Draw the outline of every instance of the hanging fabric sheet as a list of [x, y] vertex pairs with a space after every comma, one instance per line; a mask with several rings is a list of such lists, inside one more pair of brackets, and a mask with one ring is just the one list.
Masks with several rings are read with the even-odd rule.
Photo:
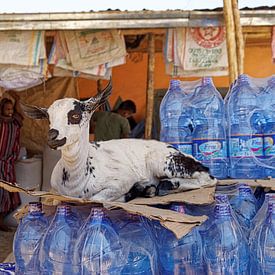
[[181, 28], [173, 29], [169, 29], [167, 33], [165, 50], [166, 70], [167, 73], [174, 76], [202, 76], [207, 75], [211, 76], [222, 75], [227, 75], [228, 71], [227, 52], [226, 45], [225, 28], [221, 26], [209, 26], [207, 27]]
[[126, 61], [126, 51], [124, 39], [117, 30], [110, 31], [106, 31], [61, 31], [57, 32], [48, 62], [55, 65], [54, 72], [54, 76], [73, 76], [89, 78], [102, 78], [109, 79], [111, 75], [111, 68], [118, 65], [124, 64]]
[[39, 66], [41, 59], [46, 59], [46, 54], [44, 42], [44, 31], [0, 31], [0, 64], [13, 64], [27, 66]]
[[45, 78], [49, 77], [47, 63], [45, 44], [45, 31], [0, 31], [0, 86], [6, 89], [22, 90], [41, 84]]

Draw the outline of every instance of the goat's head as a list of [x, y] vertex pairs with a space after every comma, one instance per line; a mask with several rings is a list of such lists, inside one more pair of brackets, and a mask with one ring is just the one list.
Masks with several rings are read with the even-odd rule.
[[[84, 129], [88, 129], [90, 119], [95, 110], [106, 101], [112, 90], [111, 80], [106, 87], [102, 92], [95, 96], [85, 101], [80, 101], [76, 99], [71, 98], [67, 98], [56, 100], [48, 109], [24, 104], [21, 104], [22, 108], [26, 115], [34, 119], [48, 119], [50, 123], [50, 129], [48, 133], [48, 145], [53, 149], [61, 149], [61, 147], [70, 145], [80, 141], [82, 133]], [[88, 130], [87, 133], [88, 136]]]

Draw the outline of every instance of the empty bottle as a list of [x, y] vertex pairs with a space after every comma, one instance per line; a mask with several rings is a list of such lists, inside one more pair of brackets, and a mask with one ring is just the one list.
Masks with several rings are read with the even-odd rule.
[[192, 108], [186, 105], [188, 102], [183, 101], [182, 104], [181, 109], [182, 111], [179, 118], [178, 122], [178, 126], [179, 140], [178, 149], [183, 153], [190, 155], [192, 155], [192, 134], [193, 130], [192, 113]]
[[28, 213], [20, 222], [14, 238], [13, 247], [16, 265], [16, 274], [21, 274], [40, 275], [39, 251], [41, 246], [41, 241], [44, 234], [48, 226], [48, 222], [42, 211], [42, 204], [39, 202], [29, 202]]
[[230, 201], [231, 206], [233, 209], [239, 223], [246, 237], [248, 238], [250, 233], [252, 220], [255, 216], [257, 212], [258, 208], [257, 207], [257, 201], [250, 187], [244, 184], [241, 184], [238, 189], [238, 194], [235, 195]]
[[275, 202], [275, 194], [273, 193], [266, 193], [264, 202], [261, 207], [257, 212], [251, 223], [251, 230], [249, 238], [249, 244], [253, 243], [255, 239], [255, 238], [259, 231], [267, 215], [268, 211], [268, 206], [269, 202]]
[[267, 166], [265, 170], [265, 175], [271, 177], [275, 178], [275, 116], [274, 112], [275, 104], [275, 76], [273, 76], [273, 77], [269, 79], [267, 87], [264, 90], [262, 96], [262, 100], [264, 108], [264, 110], [265, 124], [263, 128], [264, 144], [264, 153], [265, 163]]
[[230, 93], [226, 102], [227, 117], [229, 121], [229, 127], [228, 140], [229, 138], [230, 177], [235, 178], [260, 178], [265, 177], [261, 165], [261, 161], [263, 158], [263, 137], [261, 123], [262, 119], [261, 114], [259, 98], [259, 91], [252, 88], [248, 78], [246, 75], [240, 75], [236, 83]]
[[139, 216], [125, 213], [119, 222], [118, 234], [121, 242], [127, 254], [127, 261], [122, 270], [120, 275], [130, 275], [139, 274], [150, 275], [157, 274], [157, 253], [155, 244], [151, 237], [151, 235]]
[[247, 275], [249, 268], [249, 252], [246, 240], [242, 234], [242, 232], [238, 226], [234, 221], [231, 214], [230, 206], [227, 204], [216, 204], [214, 212], [214, 220], [211, 226], [204, 232], [202, 232], [203, 248], [205, 262], [206, 266], [207, 274], [224, 275], [240, 274]]
[[172, 144], [176, 148], [178, 148], [179, 140], [179, 134], [178, 123], [181, 113], [181, 107], [183, 96], [180, 85], [180, 81], [176, 80], [171, 80], [169, 88], [161, 103], [160, 108], [160, 119], [161, 125], [160, 140]]
[[55, 215], [43, 239], [40, 254], [41, 274], [45, 275], [56, 274], [74, 274], [73, 271], [74, 269], [72, 261], [75, 242], [78, 235], [79, 234], [80, 222], [72, 212], [70, 205], [58, 205]]
[[251, 248], [252, 261], [251, 268], [251, 274], [268, 275], [275, 274], [275, 255], [274, 251], [275, 245], [275, 202], [268, 202], [268, 211], [266, 214], [265, 219], [260, 229], [255, 237], [254, 241]]
[[193, 114], [194, 124], [195, 128], [193, 134], [193, 153], [194, 157], [206, 166], [210, 168], [210, 173], [217, 178], [222, 179], [227, 177], [227, 147], [225, 127], [225, 117], [223, 100], [221, 96], [214, 86], [211, 78], [205, 77], [207, 78], [203, 78], [201, 87], [197, 88], [192, 99], [192, 104], [194, 109]]
[[104, 274], [113, 274], [111, 275], [121, 274], [121, 271], [127, 259], [123, 252], [123, 248], [118, 235], [111, 221], [107, 216], [103, 208], [97, 207], [93, 207], [89, 216], [79, 231], [80, 233], [77, 240], [74, 252], [74, 256], [73, 258], [75, 270], [75, 274], [80, 274], [84, 275], [93, 274], [97, 275]]
[[[200, 235], [197, 228], [195, 228], [189, 233], [185, 236], [178, 240], [172, 232], [164, 228], [163, 228], [160, 240], [159, 241], [159, 256], [161, 269], [161, 274], [187, 274], [189, 275], [196, 274], [200, 275], [205, 274], [203, 262], [202, 247], [202, 243]], [[184, 213], [184, 209], [183, 205], [177, 204], [172, 205], [172, 209], [180, 213]]]

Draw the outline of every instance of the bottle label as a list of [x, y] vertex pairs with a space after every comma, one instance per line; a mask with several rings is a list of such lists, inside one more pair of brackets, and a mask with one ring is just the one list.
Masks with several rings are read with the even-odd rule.
[[275, 156], [275, 134], [273, 133], [271, 134], [265, 135], [264, 138], [264, 154], [266, 157], [270, 157]]
[[171, 145], [183, 153], [186, 154], [192, 155], [192, 143], [170, 143]]
[[213, 160], [217, 160], [226, 158], [227, 156], [227, 150], [226, 141], [223, 139], [212, 140], [204, 139], [193, 139], [193, 153], [197, 160], [202, 161], [209, 160], [209, 159]]
[[230, 157], [234, 158], [251, 157], [263, 157], [263, 139], [261, 135], [236, 135], [230, 137], [229, 141]]

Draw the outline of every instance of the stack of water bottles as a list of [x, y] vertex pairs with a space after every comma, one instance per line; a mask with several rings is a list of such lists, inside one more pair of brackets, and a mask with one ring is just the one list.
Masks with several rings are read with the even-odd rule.
[[78, 209], [67, 204], [58, 205], [54, 214], [46, 216], [42, 210], [42, 206], [40, 202], [29, 203], [29, 213], [21, 220], [14, 238], [14, 253], [16, 265], [15, 268], [17, 274], [45, 275], [56, 274], [143, 274], [158, 274], [157, 254], [155, 245], [142, 220], [139, 216], [131, 215], [121, 211], [119, 218], [112, 218], [111, 212], [106, 210], [102, 207], [91, 207], [90, 213], [87, 217]]
[[219, 179], [223, 179], [228, 177], [244, 179], [249, 178], [256, 178], [275, 177], [275, 116], [274, 112], [275, 104], [275, 76], [265, 79], [256, 79], [241, 74], [232, 85], [224, 101], [216, 89], [211, 78], [205, 77], [198, 81], [191, 82], [175, 80], [170, 80], [170, 86], [160, 105], [160, 111], [161, 131], [160, 140], [173, 145], [184, 153], [191, 154], [209, 168], [212, 175]]
[[275, 194], [267, 193], [262, 206], [256, 199], [250, 187], [242, 183], [237, 185], [234, 194], [223, 189], [223, 193], [216, 192], [214, 204], [208, 205], [191, 205], [180, 203], [172, 203], [169, 208], [184, 215], [208, 215], [208, 220], [200, 226], [194, 228], [182, 238], [178, 239], [158, 222], [149, 220], [143, 217], [127, 213], [122, 210], [114, 210], [110, 211], [98, 206], [85, 206], [85, 213], [79, 208], [66, 204], [62, 204], [56, 207], [55, 213], [48, 215], [44, 214], [41, 203], [29, 203], [29, 212], [20, 222], [14, 240], [15, 269], [17, 274], [153, 274], [225, 274], [275, 274]]

